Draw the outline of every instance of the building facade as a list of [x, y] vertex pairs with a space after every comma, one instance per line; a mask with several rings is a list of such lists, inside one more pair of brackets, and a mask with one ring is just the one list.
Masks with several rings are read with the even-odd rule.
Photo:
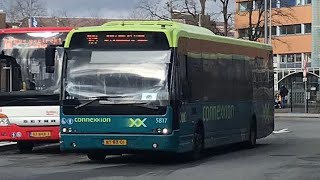
[[[320, 101], [319, 87], [320, 79], [319, 80], [320, 58], [319, 54], [320, 50], [320, 37], [319, 24], [320, 0], [267, 0], [271, 5], [272, 9], [270, 14], [270, 4], [268, 4], [268, 34], [271, 34], [271, 43], [273, 47], [274, 73], [274, 87], [275, 91], [279, 90], [280, 86], [285, 85], [289, 90], [291, 96], [300, 96], [300, 101], [303, 102], [305, 97], [311, 101]], [[237, 37], [246, 39], [248, 35], [248, 28], [253, 28], [255, 24], [260, 23], [260, 27], [253, 30], [254, 31], [261, 31], [258, 41], [263, 42], [264, 40], [264, 0], [260, 1], [261, 0], [236, 0], [235, 27], [237, 31]], [[254, 25], [250, 27], [250, 21]], [[290, 98], [290, 100], [297, 98], [295, 97]], [[307, 73], [303, 73], [304, 69]], [[305, 74], [307, 78], [303, 78]]]

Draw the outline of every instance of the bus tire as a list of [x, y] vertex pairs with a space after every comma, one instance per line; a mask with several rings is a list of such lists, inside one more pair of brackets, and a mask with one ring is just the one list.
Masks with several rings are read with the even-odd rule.
[[22, 153], [28, 153], [32, 152], [34, 145], [34, 143], [32, 142], [25, 141], [27, 142], [17, 142], [17, 147], [21, 154]]
[[195, 129], [194, 128], [193, 141], [193, 147], [191, 156], [191, 160], [197, 160], [201, 159], [202, 155], [203, 155], [204, 147], [204, 128], [202, 124], [203, 123], [198, 123]]
[[251, 149], [256, 147], [257, 131], [257, 127], [255, 118], [253, 118], [251, 123], [250, 124], [249, 136], [249, 140], [245, 143], [246, 148]]
[[92, 160], [93, 161], [104, 161], [106, 157], [106, 153], [100, 152], [97, 152], [93, 153], [88, 153], [87, 155], [88, 159]]

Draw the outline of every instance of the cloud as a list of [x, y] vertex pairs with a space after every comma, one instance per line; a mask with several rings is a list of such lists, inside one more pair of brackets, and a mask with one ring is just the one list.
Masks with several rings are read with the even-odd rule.
[[92, 1], [84, 0], [53, 0], [55, 1], [40, 0], [45, 3], [49, 11], [62, 9], [66, 10], [68, 15], [77, 17], [81, 17], [96, 16], [110, 18], [116, 18], [127, 17], [133, 10], [139, 0], [116, 0], [118, 1], [112, 0], [90, 0]]
[[[91, 17], [116, 18], [127, 18], [133, 12], [135, 8], [141, 0], [89, 0], [91, 1], [85, 0], [39, 0], [45, 3], [49, 11], [50, 12], [62, 9], [66, 10], [68, 16], [79, 17]], [[207, 10], [206, 12], [214, 18], [221, 20], [221, 15], [222, 5], [219, 1], [215, 2], [212, 0], [207, 0]], [[235, 0], [229, 0], [229, 8], [230, 12], [233, 12], [235, 8]], [[151, 1], [155, 1], [160, 7], [164, 7], [164, 3], [168, 0], [149, 0]]]

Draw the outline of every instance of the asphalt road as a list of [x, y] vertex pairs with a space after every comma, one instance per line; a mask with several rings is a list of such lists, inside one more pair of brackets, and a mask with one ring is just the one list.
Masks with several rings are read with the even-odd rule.
[[186, 180], [235, 180], [233, 179], [242, 180], [284, 180], [288, 179], [293, 180], [302, 180], [320, 179], [320, 119], [278, 119], [276, 121], [276, 128], [277, 132], [264, 139], [258, 141], [258, 147], [254, 149], [248, 150], [235, 145], [211, 150], [207, 154], [205, 158], [197, 162], [188, 162], [176, 160], [172, 160], [161, 157], [156, 158], [132, 155], [120, 156], [114, 156], [107, 158], [105, 162], [101, 163], [95, 163], [88, 160], [85, 155], [75, 154], [61, 154], [57, 145], [36, 148], [34, 152], [30, 154], [20, 154], [16, 151], [12, 151], [0, 152], [0, 180], [13, 179], [65, 180], [84, 179], [88, 180], [95, 179], [102, 180], [109, 179], [113, 180], [132, 179], [141, 180], [146, 179], [159, 180], [168, 179], [177, 180], [181, 179]]

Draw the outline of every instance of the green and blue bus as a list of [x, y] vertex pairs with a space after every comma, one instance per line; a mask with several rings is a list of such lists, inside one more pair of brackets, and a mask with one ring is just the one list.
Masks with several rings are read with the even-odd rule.
[[[204, 28], [170, 21], [113, 21], [100, 26], [79, 28], [71, 31], [66, 38], [61, 90], [61, 125], [60, 129], [61, 137], [60, 143], [62, 151], [85, 152], [90, 160], [104, 160], [108, 154], [117, 154], [147, 152], [188, 153], [194, 159], [198, 159], [204, 149], [234, 143], [242, 143], [252, 148], [256, 145], [256, 139], [265, 137], [272, 133], [274, 127], [273, 76], [272, 47], [266, 44], [219, 36]], [[53, 59], [48, 55], [47, 62]]]

